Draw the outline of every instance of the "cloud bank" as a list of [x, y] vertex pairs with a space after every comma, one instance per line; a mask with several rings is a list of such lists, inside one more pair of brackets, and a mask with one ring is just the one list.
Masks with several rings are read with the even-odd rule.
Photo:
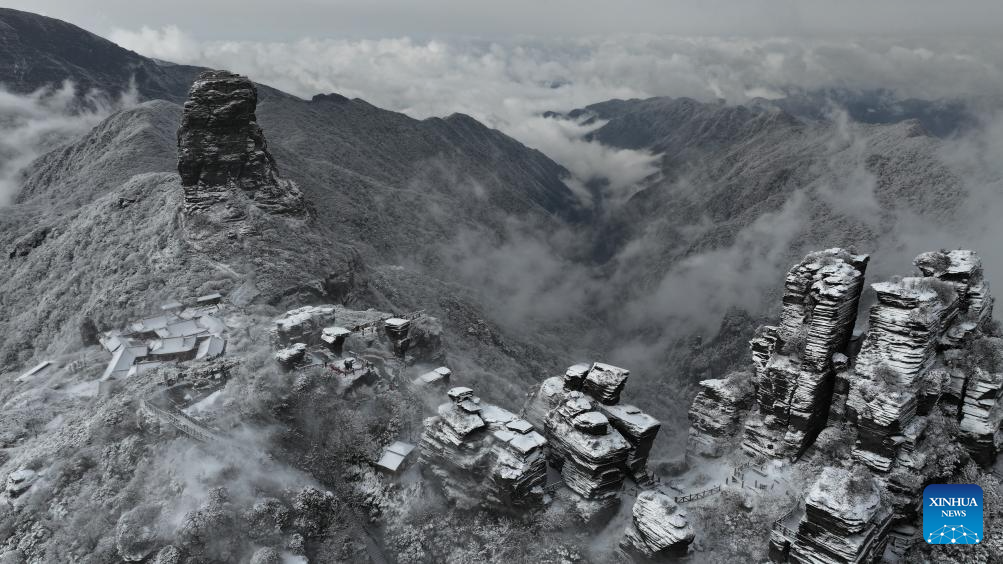
[[176, 25], [159, 28], [115, 29], [109, 37], [118, 44], [154, 58], [237, 71], [255, 80], [306, 98], [319, 93], [336, 92], [419, 118], [465, 113], [548, 154], [575, 174], [570, 183], [585, 199], [589, 195], [583, 186], [599, 179], [613, 202], [627, 198], [636, 188], [636, 183], [654, 173], [658, 156], [645, 151], [615, 150], [582, 139], [590, 127], [539, 117], [546, 111], [564, 112], [608, 99], [665, 96], [744, 103], [756, 98], [778, 98], [786, 94], [832, 88], [857, 90], [886, 89], [903, 98], [939, 99], [960, 97], [993, 107], [1003, 103], [1003, 40], [958, 40], [935, 36], [916, 39], [737, 38], [642, 35], [493, 41], [461, 39], [419, 41], [408, 37], [381, 39], [307, 39], [285, 42], [199, 40]]
[[14, 94], [0, 88], [0, 207], [11, 204], [19, 191], [21, 173], [38, 157], [59, 145], [83, 135], [114, 111], [135, 104], [136, 96], [134, 91], [126, 92], [119, 100], [112, 100], [100, 92], [90, 92], [81, 97], [72, 83], [67, 82], [57, 89], [43, 89], [27, 95]]

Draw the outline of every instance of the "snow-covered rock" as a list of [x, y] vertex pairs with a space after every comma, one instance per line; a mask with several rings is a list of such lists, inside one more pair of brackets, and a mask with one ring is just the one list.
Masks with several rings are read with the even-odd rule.
[[707, 456], [720, 456], [724, 448], [739, 431], [742, 412], [750, 408], [754, 400], [754, 391], [749, 373], [734, 373], [725, 378], [700, 381], [701, 390], [695, 398], [689, 412], [690, 425], [687, 448], [688, 452]]
[[581, 392], [569, 392], [564, 402], [550, 413], [546, 421], [546, 434], [550, 444], [550, 461], [556, 467], [560, 468], [563, 479], [569, 488], [583, 497], [590, 499], [601, 499], [618, 497], [625, 475], [627, 460], [632, 450], [631, 445], [619, 431], [608, 426], [589, 425], [585, 431], [575, 422], [583, 417], [590, 418], [592, 413], [602, 416], [597, 410], [592, 400]]
[[[583, 389], [596, 400], [604, 404], [613, 405], [619, 402], [620, 394], [623, 389], [630, 374], [629, 370], [604, 363], [595, 362], [585, 376]], [[577, 368], [573, 366], [569, 371]]]
[[[336, 310], [334, 305], [310, 305], [291, 310], [274, 319], [271, 333], [274, 344], [283, 345], [300, 342], [308, 344], [315, 344], [323, 340], [325, 334], [330, 335], [333, 341], [337, 328], [333, 326], [336, 320]], [[347, 337], [349, 333], [340, 333], [342, 338]]]
[[212, 211], [213, 215], [224, 221], [240, 220], [247, 215], [246, 204], [252, 204], [269, 213], [305, 216], [308, 208], [302, 193], [294, 182], [279, 177], [276, 164], [268, 149], [263, 132], [256, 119], [257, 89], [248, 78], [225, 71], [205, 71], [195, 80], [189, 93], [178, 134], [178, 169], [184, 189], [185, 212], [189, 214]]
[[815, 564], [869, 562], [880, 558], [887, 542], [887, 534], [893, 512], [881, 505], [881, 498], [877, 482], [867, 471], [859, 468], [855, 471], [842, 468], [826, 467], [806, 495], [803, 515], [797, 527], [794, 541], [788, 548], [792, 561]]
[[835, 381], [834, 358], [843, 358], [852, 335], [866, 267], [870, 258], [866, 255], [855, 255], [838, 247], [808, 255], [790, 270], [786, 278], [781, 319], [778, 327], [767, 326], [760, 329], [750, 343], [756, 378], [758, 415], [747, 426], [743, 448], [752, 454], [771, 457], [798, 456], [808, 448], [827, 422]]
[[695, 537], [695, 533], [682, 509], [667, 495], [653, 490], [647, 490], [639, 495], [632, 509], [632, 517], [620, 542], [620, 547], [627, 552], [637, 554], [649, 559], [661, 557], [685, 555]]
[[977, 461], [986, 466], [991, 465], [1003, 446], [1003, 431], [1001, 427], [1003, 416], [1003, 373], [990, 373], [976, 366], [969, 377], [961, 407], [961, 417], [959, 424], [963, 442]]
[[545, 449], [547, 441], [528, 421], [503, 408], [482, 402], [469, 387], [454, 387], [447, 392], [451, 401], [438, 406], [438, 415], [425, 420], [423, 434], [419, 445], [422, 463], [427, 471], [437, 478], [447, 496], [470, 505], [482, 504], [513, 508], [536, 506], [542, 502], [547, 473]]

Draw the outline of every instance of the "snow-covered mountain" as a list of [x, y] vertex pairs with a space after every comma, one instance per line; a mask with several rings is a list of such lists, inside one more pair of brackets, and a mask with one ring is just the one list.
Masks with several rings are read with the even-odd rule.
[[[337, 397], [311, 374], [281, 374], [270, 357], [271, 325], [283, 311], [308, 304], [336, 304], [365, 336], [365, 320], [427, 315], [414, 353], [447, 360], [459, 384], [474, 386], [495, 418], [495, 402], [517, 412], [532, 387], [586, 357], [630, 367], [632, 402], [663, 422], [650, 458], [654, 474], [676, 467], [685, 442], [686, 412], [701, 380], [721, 377], [748, 361], [748, 341], [780, 295], [785, 271], [810, 249], [854, 247], [875, 257], [869, 278], [901, 271], [930, 241], [906, 236], [929, 224], [947, 233], [971, 219], [972, 194], [965, 163], [950, 156], [948, 135], [974, 128], [964, 107], [912, 101], [899, 108], [881, 98], [841, 112], [813, 94], [740, 106], [681, 99], [612, 100], [552, 116], [591, 125], [590, 142], [657, 155], [657, 172], [614, 198], [597, 186], [591, 208], [568, 187], [568, 171], [544, 154], [463, 114], [419, 120], [330, 92], [306, 100], [225, 74], [237, 96], [215, 108], [212, 92], [188, 97], [203, 69], [148, 59], [62, 21], [0, 8], [0, 85], [22, 95], [72, 82], [82, 103], [71, 111], [90, 112], [88, 91], [125, 101], [85, 134], [47, 140], [55, 145], [22, 170], [14, 203], [0, 209], [0, 336], [0, 437], [2, 475], [25, 469], [10, 486], [35, 488], [0, 518], [1, 550], [30, 561], [205, 562], [308, 554], [319, 561], [432, 561], [472, 557], [464, 542], [503, 540], [490, 559], [543, 554], [573, 562], [609, 555], [581, 528], [552, 515], [532, 524], [489, 513], [472, 519], [458, 508], [424, 504], [421, 487], [379, 484], [371, 467], [381, 450], [427, 416], [430, 408], [385, 382], [357, 397]], [[150, 430], [152, 382], [132, 380], [112, 396], [94, 399], [90, 386], [104, 368], [94, 334], [129, 326], [168, 301], [218, 293], [227, 295], [228, 351], [244, 359], [236, 384], [199, 406], [223, 412], [216, 424], [233, 434], [232, 448], [209, 453]], [[222, 167], [254, 160], [229, 181], [204, 181], [206, 164]], [[43, 360], [60, 367], [34, 378], [25, 372]], [[454, 397], [474, 414], [481, 409], [467, 390]], [[599, 537], [622, 533], [626, 512]], [[444, 526], [436, 528], [422, 512], [442, 511]], [[218, 199], [235, 209], [200, 213]], [[393, 360], [378, 358], [383, 376], [394, 374]], [[588, 422], [589, 432], [607, 429], [597, 414]], [[549, 543], [528, 542], [541, 526]], [[991, 279], [993, 251], [982, 252]], [[361, 347], [387, 346], [384, 335]], [[58, 525], [67, 514], [75, 517], [69, 530]]]

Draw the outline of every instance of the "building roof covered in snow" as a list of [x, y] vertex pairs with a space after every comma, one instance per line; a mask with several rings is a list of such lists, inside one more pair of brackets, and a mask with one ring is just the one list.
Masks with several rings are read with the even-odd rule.
[[385, 320], [385, 324], [387, 327], [399, 329], [407, 326], [410, 322], [409, 320], [402, 318], [393, 317]]
[[195, 336], [189, 336], [185, 337], [173, 337], [159, 340], [152, 345], [149, 352], [150, 356], [159, 356], [182, 353], [192, 351], [196, 346], [197, 340]]
[[207, 338], [201, 340], [196, 355], [196, 359], [211, 359], [220, 356], [225, 350], [226, 341], [221, 338], [214, 335], [212, 335]]
[[201, 325], [195, 320], [179, 320], [179, 321], [171, 323], [161, 328], [155, 330], [156, 334], [162, 338], [168, 338], [189, 336], [202, 334], [207, 332], [206, 328]]
[[143, 347], [121, 346], [113, 352], [113, 356], [100, 380], [107, 380], [115, 378], [119, 378], [127, 376], [132, 365], [138, 358], [145, 357], [147, 353], [146, 345], [141, 346]]
[[380, 459], [377, 463], [377, 467], [383, 470], [395, 473], [401, 470], [405, 465], [411, 454], [415, 449], [415, 445], [400, 441], [396, 441], [385, 449]]
[[129, 328], [136, 333], [143, 333], [152, 332], [166, 327], [173, 321], [177, 319], [173, 314], [165, 314], [157, 316], [143, 319], [132, 324]]

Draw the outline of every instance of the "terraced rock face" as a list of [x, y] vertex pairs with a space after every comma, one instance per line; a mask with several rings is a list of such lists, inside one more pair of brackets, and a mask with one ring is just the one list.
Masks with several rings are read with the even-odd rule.
[[439, 406], [437, 416], [426, 419], [420, 444], [421, 458], [428, 472], [438, 480], [446, 495], [462, 506], [471, 507], [478, 505], [513, 508], [539, 507], [543, 499], [547, 468], [544, 452], [548, 440], [534, 430], [533, 425], [509, 411], [494, 405], [481, 402], [469, 388], [457, 387], [448, 391], [452, 401]]
[[938, 402], [959, 421], [962, 441], [977, 461], [986, 465], [993, 460], [1000, 447], [1000, 421], [1003, 417], [996, 405], [1003, 378], [994, 359], [999, 340], [985, 336], [992, 313], [993, 301], [982, 275], [981, 259], [971, 250], [922, 253], [913, 262], [925, 276], [873, 284], [878, 300], [871, 310], [869, 330], [856, 362], [847, 404], [847, 417], [858, 425], [858, 436], [853, 453], [857, 459], [877, 471], [888, 472], [898, 463], [913, 466], [909, 445], [916, 443], [925, 424], [923, 418]]
[[852, 334], [866, 267], [870, 257], [835, 248], [808, 255], [789, 271], [786, 279], [781, 320], [778, 327], [764, 326], [750, 342], [756, 376], [758, 412], [750, 421], [743, 446], [748, 452], [769, 457], [798, 456], [812, 443], [827, 421], [835, 380], [834, 355], [844, 352]]
[[887, 540], [885, 533], [891, 522], [892, 512], [882, 506], [878, 486], [874, 479], [865, 472], [854, 473], [846, 469], [829, 467], [824, 470], [815, 483], [806, 498], [803, 516], [798, 524], [796, 536], [789, 552], [796, 562], [868, 562], [882, 554]]
[[701, 390], [696, 396], [689, 412], [690, 425], [687, 448], [688, 452], [713, 457], [721, 455], [734, 437], [739, 432], [743, 414], [753, 405], [755, 392], [751, 384], [751, 379], [748, 373], [734, 373], [725, 378], [700, 381]]
[[563, 376], [552, 377], [543, 381], [525, 404], [524, 413], [529, 421], [543, 426], [551, 446], [549, 456], [552, 465], [560, 471], [568, 487], [595, 509], [601, 506], [605, 509], [618, 503], [621, 485], [628, 475], [641, 485], [650, 482], [647, 465], [649, 454], [662, 424], [659, 420], [634, 405], [618, 403], [630, 372], [623, 368], [598, 362], [590, 364], [577, 364], [568, 368]]
[[275, 162], [268, 150], [263, 131], [257, 123], [255, 112], [257, 104], [257, 89], [248, 78], [225, 71], [205, 71], [196, 80], [185, 103], [181, 126], [178, 131], [178, 169], [185, 191], [185, 210], [187, 214], [212, 211], [223, 220], [243, 219], [247, 200], [268, 213], [304, 216], [308, 209], [303, 196], [296, 184], [279, 176]]
[[597, 413], [595, 403], [580, 392], [569, 392], [564, 403], [550, 413], [546, 422], [546, 429], [551, 448], [550, 455], [551, 463], [560, 469], [565, 485], [585, 499], [602, 499], [618, 498], [625, 476], [626, 461], [631, 451], [631, 446], [620, 432], [607, 425], [592, 425], [593, 414], [606, 420], [605, 416]]

